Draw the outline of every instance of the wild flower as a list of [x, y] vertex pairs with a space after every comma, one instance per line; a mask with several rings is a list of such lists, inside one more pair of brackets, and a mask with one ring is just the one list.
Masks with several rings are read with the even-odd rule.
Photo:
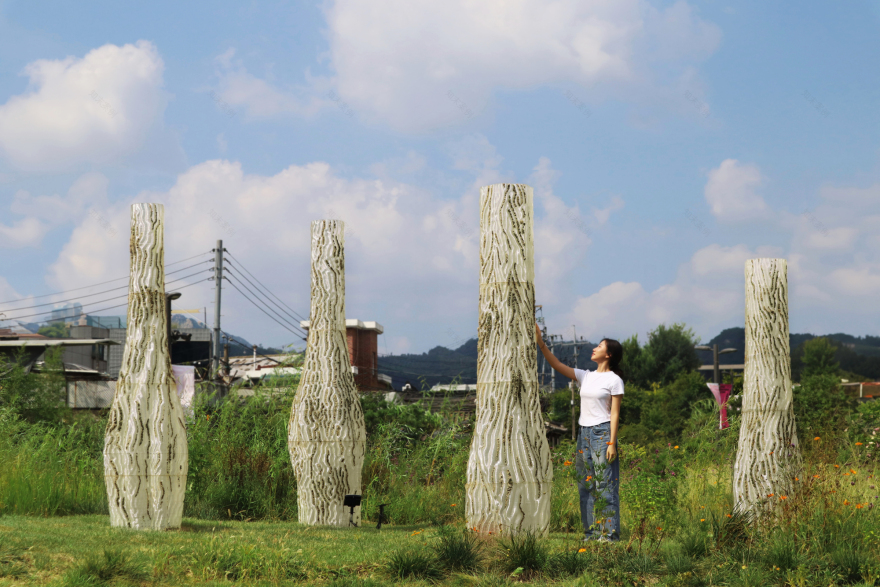
[[581, 553], [586, 552], [586, 548], [583, 548], [583, 547], [578, 550], [578, 553]]

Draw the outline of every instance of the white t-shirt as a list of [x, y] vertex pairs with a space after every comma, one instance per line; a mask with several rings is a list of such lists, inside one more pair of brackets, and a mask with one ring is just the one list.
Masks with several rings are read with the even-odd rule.
[[610, 371], [606, 372], [600, 372], [588, 370], [574, 369], [575, 374], [580, 387], [581, 407], [579, 422], [580, 426], [594, 426], [611, 420], [611, 395], [624, 395], [624, 383], [618, 375]]

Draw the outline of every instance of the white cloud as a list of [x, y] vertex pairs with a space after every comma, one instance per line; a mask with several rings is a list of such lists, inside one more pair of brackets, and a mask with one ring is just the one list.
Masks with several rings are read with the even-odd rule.
[[736, 222], [755, 219], [766, 216], [769, 209], [763, 198], [755, 191], [761, 186], [763, 179], [757, 165], [743, 164], [734, 159], [726, 159], [719, 167], [710, 171], [704, 193], [713, 214], [722, 222]]
[[30, 63], [23, 72], [29, 79], [29, 88], [25, 93], [12, 97], [0, 107], [0, 154], [18, 168], [27, 171], [65, 171], [83, 164], [105, 164], [120, 160], [140, 149], [149, 139], [158, 137], [157, 124], [161, 119], [167, 100], [162, 90], [164, 65], [155, 47], [146, 40], [120, 46], [108, 44], [91, 51], [81, 58], [73, 57], [57, 60], [42, 59]]
[[229, 103], [243, 105], [252, 116], [292, 113], [309, 116], [322, 106], [333, 106], [350, 115], [357, 110], [365, 119], [379, 121], [405, 132], [420, 132], [462, 122], [483, 112], [497, 89], [523, 90], [542, 85], [575, 84], [590, 88], [587, 101], [595, 103], [612, 96], [646, 105], [673, 102], [682, 110], [684, 85], [697, 86], [695, 67], [713, 53], [720, 43], [720, 28], [698, 17], [691, 6], [682, 0], [660, 9], [645, 0], [600, 0], [588, 3], [577, 0], [516, 0], [512, 2], [475, 3], [463, 0], [430, 3], [401, 0], [376, 0], [366, 3], [355, 0], [334, 0], [325, 8], [331, 77], [317, 78], [306, 73], [306, 86], [286, 88], [251, 74], [228, 52], [218, 58], [221, 94]]
[[0, 224], [0, 248], [18, 248], [34, 246], [39, 244], [48, 229], [47, 225], [35, 218], [26, 218], [15, 222], [10, 226]]
[[593, 215], [599, 226], [604, 225], [609, 219], [612, 213], [623, 208], [625, 204], [622, 198], [616, 195], [612, 195], [610, 203], [606, 207], [601, 209], [595, 208], [593, 210]]
[[596, 341], [605, 336], [622, 339], [638, 333], [643, 343], [647, 332], [662, 323], [684, 322], [698, 332], [714, 332], [744, 319], [744, 266], [747, 259], [766, 257], [781, 257], [782, 250], [772, 247], [759, 247], [752, 249], [744, 245], [725, 247], [714, 244], [696, 251], [688, 262], [682, 264], [674, 280], [649, 291], [639, 282], [616, 282], [603, 287], [597, 293], [581, 297], [574, 302], [572, 311], [567, 317], [569, 324], [573, 321], [589, 340]]

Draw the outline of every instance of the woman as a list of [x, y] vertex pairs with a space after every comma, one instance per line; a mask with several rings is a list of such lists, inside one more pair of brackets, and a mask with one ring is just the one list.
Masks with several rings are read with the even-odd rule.
[[[599, 367], [594, 371], [576, 369], [563, 364], [549, 351], [542, 338], [540, 330], [536, 322], [536, 339], [543, 355], [550, 366], [563, 375], [579, 383], [581, 404], [577, 450], [575, 461], [578, 473], [581, 517], [585, 532], [585, 540], [616, 541], [620, 535], [619, 492], [619, 462], [617, 458], [617, 437], [620, 408], [624, 387], [619, 367], [624, 352], [619, 341], [605, 338], [593, 349], [591, 358]], [[594, 505], [598, 497], [606, 503], [598, 522], [594, 524]]]

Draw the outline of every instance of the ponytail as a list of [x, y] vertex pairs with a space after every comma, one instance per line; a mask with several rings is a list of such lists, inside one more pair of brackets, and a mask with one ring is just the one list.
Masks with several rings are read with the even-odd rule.
[[607, 354], [609, 355], [609, 367], [611, 371], [621, 378], [622, 381], [626, 382], [622, 369], [620, 368], [620, 364], [623, 358], [623, 348], [620, 342], [614, 339], [604, 338], [601, 342], [605, 342]]

